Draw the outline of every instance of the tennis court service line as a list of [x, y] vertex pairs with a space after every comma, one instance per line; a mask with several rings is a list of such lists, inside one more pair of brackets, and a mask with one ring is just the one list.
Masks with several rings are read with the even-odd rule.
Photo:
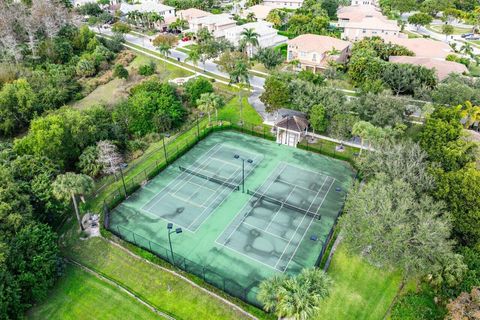
[[[301, 240], [298, 244], [290, 258], [284, 270], [284, 271], [287, 270], [289, 265], [291, 261], [294, 257], [303, 240], [304, 239], [306, 234], [310, 228], [312, 223], [313, 223], [314, 219], [311, 219], [311, 220], [304, 233]], [[324, 196], [320, 205], [317, 212], [320, 210], [331, 189], [331, 188], [336, 180], [336, 179], [330, 176], [327, 176], [327, 180], [328, 178], [332, 178], [332, 181], [327, 191]]]
[[280, 236], [270, 232], [262, 229], [258, 227], [248, 223], [244, 221], [242, 224], [246, 225], [258, 230], [266, 233], [271, 235], [275, 237], [283, 240], [288, 242], [289, 240]]
[[[259, 156], [256, 156], [253, 158], [255, 165], [246, 173], [245, 178], [246, 178], [251, 174], [249, 173], [253, 172], [260, 162], [261, 161], [256, 161], [257, 158], [262, 159], [263, 159], [263, 156], [257, 157]], [[235, 190], [231, 190], [217, 206], [217, 208], [221, 206], [223, 203]], [[207, 219], [204, 219], [200, 225], [198, 226], [196, 230], [198, 230], [201, 226]], [[203, 215], [203, 212], [202, 213]]]
[[[251, 211], [251, 209], [245, 213], [241, 220], [230, 233], [223, 243], [220, 243], [218, 240], [224, 233], [229, 226], [238, 218], [238, 213], [220, 234], [215, 241], [217, 244], [234, 252], [271, 268], [278, 271], [281, 271], [259, 260], [247, 255], [227, 246], [226, 245], [230, 238], [238, 229], [249, 215]], [[286, 169], [287, 164], [282, 162], [276, 167], [274, 172], [283, 165], [283, 167], [277, 175], [277, 177]], [[250, 204], [248, 200], [239, 212], [239, 214], [243, 212]], [[266, 190], [275, 182], [275, 178], [272, 178], [271, 181], [265, 181], [264, 184], [270, 182]], [[257, 204], [260, 199], [257, 199], [253, 205]], [[249, 198], [253, 200], [253, 196]]]
[[[276, 212], [270, 220], [267, 226], [264, 231], [266, 231], [267, 232], [270, 226], [277, 216], [280, 211], [282, 210], [285, 203], [292, 194], [296, 188], [295, 185], [291, 190], [290, 192], [282, 203], [278, 210]], [[267, 189], [264, 194], [269, 190]]]
[[[174, 189], [181, 181], [179, 178], [184, 174], [187, 175], [186, 173], [182, 173], [174, 179], [163, 188], [156, 193], [145, 205], [140, 208], [142, 210], [149, 212], [152, 207], [162, 199], [163, 199], [166, 194], [162, 192], [173, 185]], [[203, 165], [209, 158], [209, 153], [210, 153], [215, 149], [222, 145], [218, 144], [217, 144], [213, 146], [204, 154], [205, 159], [203, 159], [200, 163], [200, 165]], [[154, 199], [161, 195], [158, 200], [153, 203]]]
[[[275, 266], [275, 269], [283, 257], [290, 244], [297, 234], [297, 232], [300, 227], [305, 219], [308, 215], [304, 214], [301, 221], [300, 222], [297, 226], [295, 230], [295, 231], [285, 247]], [[321, 187], [318, 191], [315, 197], [311, 203], [308, 210], [306, 211], [309, 211], [311, 206], [315, 201], [318, 196], [319, 193], [323, 188], [328, 177], [326, 177], [323, 182]], [[310, 217], [311, 221], [306, 230], [307, 232], [309, 228], [311, 224], [311, 222], [315, 219], [312, 217]], [[300, 239], [299, 244], [302, 242], [306, 232], [304, 232], [304, 233]], [[318, 210], [316, 212], [318, 215]]]

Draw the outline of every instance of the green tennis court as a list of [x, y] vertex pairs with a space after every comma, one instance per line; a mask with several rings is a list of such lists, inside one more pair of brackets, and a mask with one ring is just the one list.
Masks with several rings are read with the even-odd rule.
[[[343, 205], [345, 195], [351, 185], [354, 173], [347, 163], [306, 151], [277, 144], [273, 142], [230, 131], [212, 133], [132, 195], [111, 212], [109, 228], [123, 238], [152, 252], [227, 292], [257, 305], [256, 294], [259, 282], [277, 273], [297, 273], [302, 269], [316, 264]], [[175, 228], [181, 227], [184, 233], [171, 235], [173, 252], [169, 250], [167, 223], [173, 223]]]

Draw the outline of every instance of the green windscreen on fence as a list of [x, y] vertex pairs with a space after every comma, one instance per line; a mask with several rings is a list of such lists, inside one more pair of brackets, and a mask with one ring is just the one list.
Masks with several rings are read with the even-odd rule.
[[[325, 249], [326, 243], [344, 202], [344, 198], [353, 178], [353, 171], [347, 163], [302, 150], [280, 145], [273, 142], [230, 131], [225, 131], [212, 134], [200, 142], [110, 212], [109, 217], [109, 229], [126, 240], [146, 249], [184, 270], [198, 276], [213, 285], [252, 304], [259, 305], [256, 299], [259, 282], [278, 273], [297, 274], [302, 268], [314, 266]], [[174, 228], [182, 228], [183, 232], [171, 234], [173, 253], [168, 242], [167, 223], [173, 223]]]

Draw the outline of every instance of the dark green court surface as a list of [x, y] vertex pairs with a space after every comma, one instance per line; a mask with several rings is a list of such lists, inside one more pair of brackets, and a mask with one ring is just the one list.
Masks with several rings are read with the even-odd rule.
[[[302, 268], [314, 266], [342, 207], [346, 193], [352, 182], [354, 173], [348, 163], [239, 133], [226, 131], [212, 134], [201, 142], [113, 210], [110, 216], [110, 228], [125, 239], [156, 253], [165, 259], [234, 295], [256, 304], [255, 296], [259, 281], [278, 273], [298, 273]], [[172, 235], [173, 256], [169, 249], [167, 227], [169, 222], [182, 229], [184, 233]]]

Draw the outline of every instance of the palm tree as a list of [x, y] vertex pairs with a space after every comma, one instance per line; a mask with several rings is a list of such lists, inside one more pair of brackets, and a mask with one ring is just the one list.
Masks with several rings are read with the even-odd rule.
[[191, 62], [195, 65], [194, 66], [198, 68], [198, 62], [202, 59], [202, 55], [200, 50], [198, 46], [196, 47], [195, 47], [188, 52], [188, 56], [186, 60]]
[[465, 42], [460, 49], [460, 51], [464, 53], [466, 55], [473, 58], [474, 54], [473, 53], [473, 48], [471, 44], [466, 42]]
[[75, 212], [78, 222], [80, 226], [81, 230], [84, 230], [81, 220], [76, 198], [77, 195], [82, 195], [90, 192], [93, 187], [93, 179], [88, 176], [84, 174], [76, 174], [72, 172], [68, 172], [57, 176], [53, 184], [53, 194], [57, 199], [67, 201], [71, 199], [74, 205]]
[[198, 109], [208, 114], [209, 120], [209, 124], [211, 121], [211, 112], [215, 111], [216, 117], [217, 122], [218, 120], [218, 109], [222, 107], [224, 104], [223, 99], [218, 95], [214, 93], [203, 93], [197, 101], [196, 101]]
[[246, 28], [248, 29], [244, 29], [241, 33], [242, 38], [240, 42], [241, 47], [245, 46], [245, 48], [250, 47], [251, 50], [249, 51], [247, 50], [250, 56], [253, 54], [253, 49], [251, 49], [252, 47], [256, 47], [260, 44], [258, 40], [259, 34], [255, 32], [253, 28]]
[[172, 46], [170, 44], [166, 43], [161, 43], [157, 48], [160, 53], [165, 56], [164, 64], [164, 68], [166, 71], [166, 59], [168, 59], [168, 55], [170, 54], [170, 50]]
[[329, 288], [332, 284], [331, 280], [322, 270], [314, 268], [303, 269], [298, 276], [291, 277], [285, 276], [276, 276], [261, 283], [258, 297], [259, 301], [263, 303], [265, 311], [272, 311], [278, 318], [289, 318], [301, 320], [312, 319], [319, 310], [321, 301], [325, 299], [329, 294]]
[[250, 90], [250, 82], [247, 62], [243, 59], [236, 61], [234, 68], [229, 72], [230, 79], [230, 83], [235, 83], [239, 87], [238, 94], [238, 99], [240, 107], [240, 118], [243, 122], [243, 92], [245, 89]]

